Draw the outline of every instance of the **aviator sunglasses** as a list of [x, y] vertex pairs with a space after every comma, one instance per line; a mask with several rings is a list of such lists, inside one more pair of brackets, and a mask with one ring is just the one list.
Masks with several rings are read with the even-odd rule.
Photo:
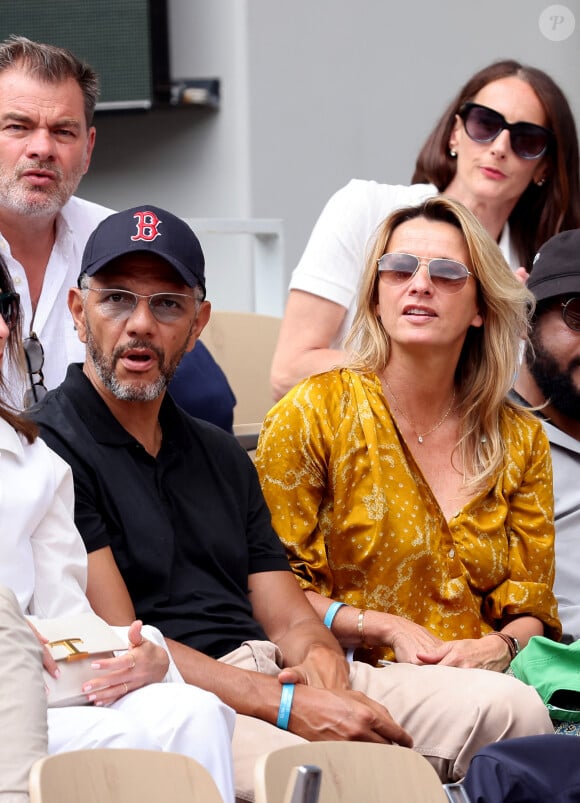
[[495, 140], [504, 129], [509, 130], [511, 149], [518, 157], [529, 160], [537, 159], [545, 154], [553, 140], [553, 134], [550, 130], [538, 125], [526, 122], [508, 123], [500, 113], [488, 107], [472, 102], [467, 102], [462, 105], [458, 113], [463, 122], [466, 133], [474, 142], [485, 143]]
[[573, 331], [580, 331], [580, 296], [576, 296], [570, 298], [561, 304], [562, 317], [566, 325]]
[[12, 331], [17, 325], [19, 314], [19, 295], [14, 292], [5, 292], [0, 294], [0, 314], [9, 330]]
[[417, 272], [423, 261], [426, 265], [430, 279], [434, 286], [443, 292], [451, 294], [460, 291], [465, 285], [469, 277], [473, 275], [464, 264], [455, 260], [444, 258], [435, 258], [424, 260], [414, 255], [403, 253], [386, 253], [378, 261], [378, 271], [389, 285], [401, 285], [409, 281]]

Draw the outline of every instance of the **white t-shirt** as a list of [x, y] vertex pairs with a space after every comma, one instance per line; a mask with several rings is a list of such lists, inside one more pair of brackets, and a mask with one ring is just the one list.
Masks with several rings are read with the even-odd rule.
[[[62, 209], [57, 219], [56, 240], [49, 259], [35, 316], [32, 321], [32, 305], [27, 277], [23, 266], [12, 256], [9, 244], [0, 232], [0, 252], [4, 258], [20, 299], [23, 318], [23, 337], [34, 331], [42, 344], [45, 356], [42, 370], [45, 386], [49, 389], [57, 387], [65, 377], [67, 365], [71, 362], [83, 362], [85, 358], [85, 348], [78, 338], [67, 305], [68, 290], [77, 284], [83, 251], [89, 236], [99, 223], [114, 211], [73, 196]], [[21, 406], [25, 387], [17, 373], [6, 365], [4, 373], [10, 399], [17, 408]]]
[[[346, 308], [347, 312], [341, 328], [331, 347], [340, 348], [352, 324], [361, 276], [378, 227], [392, 212], [405, 206], [416, 205], [438, 193], [436, 186], [429, 184], [417, 184], [409, 186], [381, 184], [371, 181], [353, 179], [330, 198], [316, 223], [304, 252], [291, 277], [290, 288], [305, 291], [334, 302]], [[499, 245], [508, 263], [514, 269], [519, 266], [510, 246], [509, 227], [505, 224]]]

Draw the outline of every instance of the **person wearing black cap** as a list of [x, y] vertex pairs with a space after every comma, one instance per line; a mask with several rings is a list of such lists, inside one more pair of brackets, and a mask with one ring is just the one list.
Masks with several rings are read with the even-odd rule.
[[[580, 228], [555, 235], [544, 244], [536, 255], [527, 284], [537, 302], [532, 320], [529, 340], [512, 395], [520, 402], [536, 408], [536, 414], [541, 417], [549, 440], [553, 467], [555, 530], [555, 572], [554, 591], [563, 628], [563, 642], [580, 640], [580, 551], [578, 538], [580, 531]], [[464, 784], [472, 803], [543, 803], [548, 800], [563, 803], [580, 800], [580, 749], [570, 734], [578, 735], [578, 722], [559, 722], [556, 735], [533, 736], [510, 740], [484, 747], [471, 762]]]
[[556, 570], [554, 586], [565, 640], [580, 640], [580, 552], [578, 537], [580, 530], [580, 228], [554, 235], [538, 252], [527, 284], [537, 301], [524, 361], [515, 384], [515, 391], [521, 401], [540, 408], [537, 412], [544, 420], [544, 426], [550, 441], [553, 467], [555, 507], [555, 542]]
[[137, 616], [162, 630], [185, 681], [215, 692], [238, 712], [233, 748], [238, 798], [253, 800], [253, 763], [262, 752], [308, 739], [363, 740], [412, 746], [428, 757], [444, 781], [463, 776], [472, 755], [484, 744], [502, 738], [552, 730], [547, 713], [534, 690], [503, 674], [476, 669], [461, 674], [454, 667], [395, 664], [386, 669], [355, 662], [349, 665], [329, 626], [324, 626], [294, 579], [281, 543], [274, 532], [252, 460], [232, 436], [179, 410], [165, 390], [181, 355], [191, 349], [210, 315], [210, 304], [205, 298], [203, 253], [192, 230], [166, 210], [142, 205], [109, 217], [98, 226], [86, 245], [78, 288], [71, 289], [68, 302], [80, 337], [87, 347], [86, 363], [70, 366], [64, 384], [48, 394], [33, 415], [46, 442], [71, 465], [75, 482], [76, 522], [89, 552], [88, 596], [97, 613], [113, 624], [125, 624]]

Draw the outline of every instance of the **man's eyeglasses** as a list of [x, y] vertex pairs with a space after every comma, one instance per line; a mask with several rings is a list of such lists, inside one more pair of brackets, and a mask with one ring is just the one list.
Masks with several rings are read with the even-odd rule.
[[146, 295], [119, 289], [89, 287], [87, 289], [100, 295], [97, 305], [98, 310], [106, 317], [114, 320], [123, 321], [128, 319], [135, 310], [140, 299], [146, 299], [150, 310], [156, 320], [162, 323], [169, 324], [176, 322], [187, 316], [192, 317], [197, 300], [193, 295], [163, 292]]
[[488, 107], [467, 101], [459, 110], [458, 115], [463, 121], [466, 133], [474, 142], [483, 143], [494, 141], [505, 128], [509, 131], [511, 148], [518, 157], [529, 160], [540, 158], [547, 151], [555, 136], [550, 130], [535, 124], [524, 122], [508, 123], [500, 113]]
[[6, 292], [0, 294], [0, 314], [9, 330], [12, 331], [17, 325], [19, 314], [19, 295], [14, 292]]
[[576, 296], [569, 299], [561, 304], [562, 316], [565, 323], [571, 330], [580, 331], [580, 296]]
[[25, 391], [23, 402], [24, 407], [27, 408], [42, 400], [48, 391], [44, 384], [44, 377], [42, 371], [44, 363], [44, 351], [40, 341], [35, 333], [31, 333], [31, 335], [23, 341], [23, 347], [27, 366], [27, 370], [30, 381], [30, 388]]
[[386, 282], [390, 285], [401, 285], [407, 282], [416, 274], [423, 261], [426, 265], [430, 279], [435, 287], [445, 293], [451, 294], [460, 291], [465, 285], [469, 277], [473, 275], [466, 266], [455, 260], [443, 258], [436, 258], [424, 260], [414, 255], [403, 253], [386, 253], [378, 261], [378, 270]]

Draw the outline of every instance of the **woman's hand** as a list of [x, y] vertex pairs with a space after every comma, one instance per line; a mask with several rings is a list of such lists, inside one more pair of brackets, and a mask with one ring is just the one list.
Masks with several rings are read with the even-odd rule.
[[417, 654], [418, 659], [425, 664], [435, 664], [468, 668], [480, 668], [502, 672], [506, 669], [510, 662], [511, 658], [509, 647], [501, 638], [483, 637], [477, 639], [466, 639], [441, 643], [439, 647]]
[[529, 277], [529, 274], [525, 267], [519, 267], [514, 271], [514, 275], [522, 282], [522, 284], [526, 285]]
[[96, 705], [110, 704], [128, 693], [151, 683], [162, 682], [169, 668], [169, 657], [166, 650], [143, 638], [141, 632], [142, 622], [137, 620], [130, 626], [128, 634], [130, 649], [120, 656], [95, 662], [91, 666], [96, 670], [104, 670], [104, 674], [100, 674], [83, 685], [83, 692], [88, 695], [88, 700]]
[[443, 644], [442, 640], [424, 627], [413, 622], [403, 617], [395, 616], [371, 610], [366, 610], [364, 618], [365, 641], [370, 646], [389, 646], [394, 650], [396, 662], [419, 664], [423, 662], [419, 657], [419, 653], [429, 653]]
[[42, 647], [42, 660], [44, 669], [55, 679], [59, 677], [60, 671], [58, 668], [58, 664], [52, 656], [48, 647], [49, 639], [41, 634], [30, 620], [26, 619], [26, 621], [33, 633], [38, 640]]

